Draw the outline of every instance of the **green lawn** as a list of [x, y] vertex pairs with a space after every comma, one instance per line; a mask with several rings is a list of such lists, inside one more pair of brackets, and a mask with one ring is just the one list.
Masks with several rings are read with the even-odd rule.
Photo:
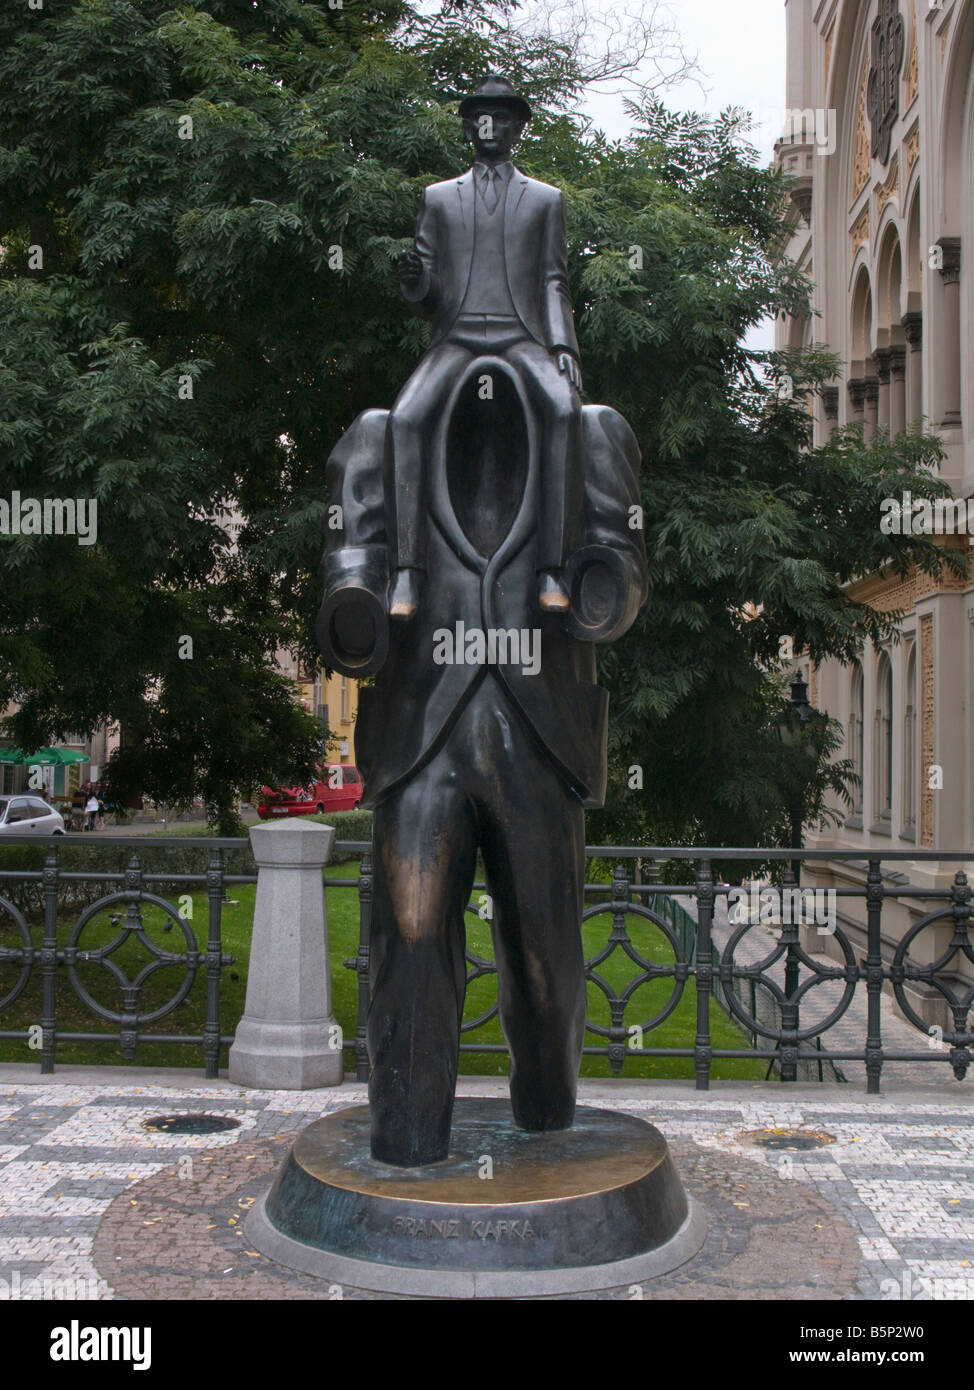
[[[345, 969], [342, 961], [355, 957], [358, 941], [358, 900], [355, 888], [329, 888], [327, 892], [334, 1012], [347, 1040], [355, 1036], [358, 981], [355, 972]], [[225, 968], [221, 984], [221, 1028], [231, 1035], [244, 1009], [255, 887], [244, 884], [229, 889], [236, 905], [223, 907], [223, 950], [235, 956], [235, 964]], [[695, 1030], [696, 992], [691, 981], [672, 1015], [645, 1037], [645, 1046], [692, 1047]], [[172, 1013], [147, 1026], [145, 1031], [172, 1034], [202, 1033], [205, 1016], [205, 977], [201, 968], [185, 1001]], [[133, 1065], [202, 1067], [202, 1049], [198, 1044], [140, 1044]], [[75, 995], [62, 971], [58, 973], [58, 1031], [98, 1031], [102, 1024]], [[117, 1041], [65, 1042], [58, 1044], [56, 1063], [125, 1064]], [[625, 1014], [626, 1025], [643, 1024], [664, 1007], [674, 987], [671, 979], [640, 984]], [[0, 1029], [25, 1030], [40, 1021], [40, 972], [37, 966], [25, 992], [0, 1017]], [[101, 1005], [122, 1011], [121, 987], [102, 965], [79, 962], [78, 980]], [[149, 977], [141, 992], [139, 1012], [159, 1007], [174, 997], [185, 974], [179, 966], [163, 966]], [[626, 1057], [625, 1076], [693, 1077], [693, 1059]], [[161, 950], [184, 951], [182, 932], [161, 909], [148, 905], [143, 910], [144, 932]], [[630, 917], [630, 932], [637, 951], [656, 964], [672, 964], [672, 952], [661, 933], [650, 924]], [[714, 1002], [711, 1006], [712, 1046], [732, 1048], [747, 1047], [746, 1037]], [[767, 1063], [745, 1059], [716, 1059], [711, 1075], [725, 1079], [763, 1079]], [[133, 935], [110, 958], [132, 980], [147, 965], [148, 952]], [[486, 1010], [496, 993], [494, 976], [475, 980], [468, 989], [464, 1019], [471, 1020]], [[506, 1055], [463, 1053], [460, 1071], [469, 1074], [495, 1074], [507, 1072]], [[638, 969], [619, 949], [599, 969], [608, 983], [619, 991]], [[89, 951], [114, 939], [122, 924], [113, 926], [106, 911], [86, 927], [81, 946]], [[492, 960], [489, 925], [474, 914], [467, 914], [468, 948]], [[603, 947], [612, 921], [607, 914], [584, 926], [585, 955], [592, 957]], [[0, 1061], [37, 1061], [39, 1055], [20, 1040], [0, 1039]], [[602, 991], [589, 984], [589, 1019], [604, 1026], [609, 1023], [609, 1009]], [[207, 915], [206, 894], [193, 894], [193, 923], [201, 948], [205, 943]], [[503, 1041], [496, 1018], [464, 1037], [465, 1042], [499, 1043]], [[584, 1057], [581, 1074], [594, 1077], [611, 1076], [607, 1057]], [[19, 973], [13, 964], [0, 962], [0, 1000], [11, 989]], [[5, 917], [0, 918], [0, 947], [18, 945], [19, 938]], [[358, 861], [328, 866], [329, 877], [357, 877]], [[589, 1033], [585, 1044], [602, 1044], [606, 1040]], [[352, 1054], [346, 1051], [346, 1070], [354, 1066]], [[227, 1048], [222, 1048], [220, 1066], [227, 1066]], [[35, 944], [41, 944], [39, 927], [33, 933]]]

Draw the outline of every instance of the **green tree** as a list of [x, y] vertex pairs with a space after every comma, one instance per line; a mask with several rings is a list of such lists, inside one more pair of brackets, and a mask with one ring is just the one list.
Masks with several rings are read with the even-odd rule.
[[[304, 778], [315, 758], [317, 731], [274, 666], [280, 648], [312, 661], [327, 453], [362, 408], [390, 405], [429, 333], [400, 300], [394, 262], [410, 240], [421, 188], [465, 166], [456, 100], [489, 68], [506, 71], [537, 108], [517, 159], [528, 173], [563, 187], [569, 211], [570, 264], [589, 397], [618, 406], [634, 424], [644, 452], [644, 501], [653, 586], [650, 602], [629, 638], [601, 656], [613, 703], [611, 803], [594, 828], [617, 836], [761, 840], [782, 820], [780, 752], [769, 741], [779, 698], [771, 669], [784, 633], [816, 655], [847, 655], [893, 622], [850, 601], [841, 584], [860, 569], [941, 561], [929, 540], [880, 536], [877, 499], [903, 487], [933, 494], [936, 444], [917, 436], [865, 447], [853, 433], [811, 452], [801, 400], [833, 370], [822, 353], [760, 371], [739, 345], [742, 333], [766, 314], [806, 303], [802, 281], [774, 258], [782, 227], [783, 184], [742, 148], [732, 119], [673, 118], [647, 98], [634, 107], [631, 138], [610, 143], [576, 115], [586, 69], [570, 39], [511, 24], [512, 5], [451, 0], [424, 14], [397, 0], [315, 5], [297, 0], [46, 0], [38, 11], [16, 0], [0, 16], [0, 495], [98, 499], [98, 543], [81, 547], [69, 536], [10, 536], [0, 539], [0, 702], [17, 704], [4, 729], [22, 747], [107, 719], [121, 722], [126, 740], [110, 771], [118, 789], [139, 788], [173, 802], [202, 794], [220, 825], [230, 826], [235, 798], [263, 782]], [[646, 768], [643, 792], [630, 793], [625, 770], [634, 762]], [[234, 539], [220, 519], [227, 508], [244, 520]], [[777, 387], [786, 371], [795, 385], [791, 401]]]
[[[731, 110], [716, 120], [672, 115], [654, 101], [632, 108], [634, 134], [600, 162], [599, 190], [584, 203], [584, 241], [592, 250], [579, 275], [588, 389], [616, 404], [633, 424], [644, 450], [643, 500], [651, 582], [650, 599], [626, 638], [601, 656], [601, 679], [614, 692], [615, 716], [610, 725], [610, 799], [587, 833], [619, 843], [788, 844], [789, 808], [800, 799], [807, 823], [821, 823], [850, 784], [851, 763], [834, 760], [844, 736], [835, 720], [790, 747], [778, 732], [788, 710], [781, 677], [784, 652], [853, 661], [866, 640], [895, 641], [900, 613], [879, 611], [849, 596], [848, 581], [883, 568], [905, 575], [916, 564], [933, 573], [963, 572], [965, 557], [939, 548], [934, 538], [891, 536], [880, 531], [880, 501], [910, 488], [928, 498], [949, 492], [934, 470], [944, 454], [938, 438], [911, 431], [892, 440], [881, 431], [867, 447], [861, 427], [846, 427], [820, 448], [812, 449], [808, 396], [836, 376], [839, 361], [827, 351], [759, 354], [742, 346], [745, 331], [772, 313], [808, 314], [808, 285], [779, 254], [787, 217], [786, 184], [741, 138], [740, 114]], [[643, 270], [632, 270], [626, 244], [642, 247]]]

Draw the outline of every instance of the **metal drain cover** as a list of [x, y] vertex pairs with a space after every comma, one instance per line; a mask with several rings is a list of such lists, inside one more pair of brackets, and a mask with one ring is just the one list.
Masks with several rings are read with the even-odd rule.
[[835, 1137], [823, 1131], [780, 1128], [776, 1127], [770, 1129], [746, 1131], [737, 1136], [738, 1142], [752, 1146], [775, 1150], [808, 1150], [823, 1147], [835, 1142]]
[[144, 1121], [142, 1127], [147, 1130], [177, 1134], [203, 1134], [227, 1131], [239, 1127], [240, 1121], [230, 1117], [196, 1113], [152, 1117]]

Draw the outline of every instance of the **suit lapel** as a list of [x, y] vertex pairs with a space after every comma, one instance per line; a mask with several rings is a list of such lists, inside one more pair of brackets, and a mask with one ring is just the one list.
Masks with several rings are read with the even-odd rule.
[[509, 290], [519, 317], [524, 324], [531, 322], [530, 310], [526, 318], [526, 302], [530, 300], [530, 288], [525, 292], [518, 274], [519, 267], [523, 265], [523, 258], [513, 253], [513, 242], [515, 237], [518, 210], [522, 207], [528, 189], [529, 179], [514, 166], [508, 188], [504, 230], [506, 270]]
[[515, 166], [510, 181], [510, 187], [508, 193], [508, 204], [506, 212], [505, 236], [512, 225], [515, 216], [527, 189], [529, 180]]
[[456, 180], [456, 185], [461, 221], [465, 231], [472, 243], [475, 211], [474, 203], [475, 193], [473, 171], [471, 170]]
[[471, 272], [474, 247], [475, 223], [475, 188], [472, 170], [456, 181], [457, 194], [461, 231], [458, 259], [459, 277], [459, 297], [455, 303], [458, 310], [464, 299]]

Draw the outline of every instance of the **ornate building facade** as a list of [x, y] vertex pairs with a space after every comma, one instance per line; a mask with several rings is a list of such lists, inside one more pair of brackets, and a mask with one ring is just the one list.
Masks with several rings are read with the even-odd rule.
[[[840, 355], [844, 374], [814, 401], [814, 439], [820, 445], [837, 425], [861, 420], [868, 438], [881, 426], [897, 432], [921, 420], [941, 437], [947, 455], [940, 471], [958, 500], [974, 497], [974, 0], [787, 0], [786, 128], [776, 152], [780, 167], [796, 180], [791, 194], [798, 216], [787, 251], [813, 282], [812, 318], [779, 322], [775, 336], [778, 347], [819, 343]], [[899, 642], [879, 650], [868, 647], [854, 668], [832, 662], [806, 672], [812, 703], [844, 723], [847, 750], [862, 776], [857, 805], [839, 830], [808, 838], [809, 844], [883, 850], [971, 850], [974, 861], [974, 582], [912, 573], [905, 582], [879, 574], [863, 576], [853, 591], [876, 607], [907, 610]], [[949, 885], [957, 864], [902, 864], [912, 882], [938, 888]], [[923, 904], [903, 900], [885, 916], [895, 936], [919, 915]], [[953, 508], [943, 543], [968, 548], [973, 536], [961, 531], [964, 508]]]

